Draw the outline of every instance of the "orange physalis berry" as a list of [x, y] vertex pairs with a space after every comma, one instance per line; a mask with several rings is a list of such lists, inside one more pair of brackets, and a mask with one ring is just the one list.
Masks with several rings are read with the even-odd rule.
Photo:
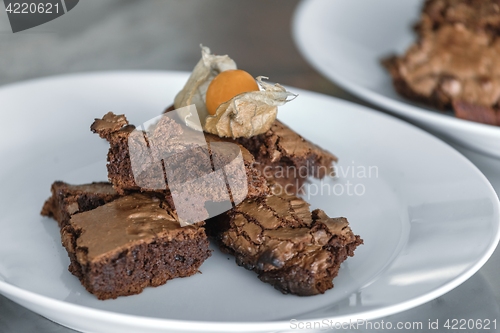
[[215, 77], [209, 85], [206, 94], [206, 106], [209, 114], [214, 115], [218, 107], [223, 103], [228, 101], [237, 95], [246, 92], [255, 91], [259, 91], [259, 86], [253, 77], [248, 72], [237, 69], [235, 70], [228, 70], [222, 72]]

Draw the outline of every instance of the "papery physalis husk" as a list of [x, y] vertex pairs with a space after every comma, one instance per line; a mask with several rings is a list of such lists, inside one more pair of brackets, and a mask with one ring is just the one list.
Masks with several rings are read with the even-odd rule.
[[[195, 67], [192, 73], [184, 87], [176, 96], [174, 100], [174, 105], [175, 109], [184, 109], [178, 110], [179, 117], [184, 120], [187, 126], [200, 131], [203, 129], [199, 127], [200, 123], [203, 125], [208, 115], [209, 115], [205, 103], [207, 90], [210, 83], [220, 72], [233, 69], [237, 69], [236, 63], [227, 55], [220, 56], [211, 54], [208, 47], [201, 46], [202, 57]], [[199, 121], [190, 113], [191, 108], [183, 108], [184, 107], [194, 104], [198, 113]]]
[[[210, 54], [210, 49], [202, 46], [202, 58], [195, 67], [185, 86], [175, 97], [174, 105], [180, 117], [184, 120], [187, 126], [223, 137], [249, 137], [264, 133], [269, 130], [277, 115], [277, 108], [298, 96], [289, 92], [279, 84], [272, 85], [262, 81], [264, 77], [258, 76], [257, 80], [262, 90], [243, 93], [220, 105], [213, 116], [209, 115], [206, 106], [206, 92], [211, 81], [220, 73], [227, 70], [237, 69], [235, 62], [228, 55], [220, 56]], [[183, 108], [192, 104], [196, 105], [199, 122], [191, 112], [192, 108]]]
[[234, 138], [243, 137], [250, 137], [267, 132], [271, 127], [277, 116], [277, 107], [282, 105], [289, 101], [294, 99], [297, 95], [288, 92], [285, 88], [278, 84], [271, 85], [261, 80], [267, 77], [258, 76], [257, 81], [263, 90], [242, 93], [234, 97], [230, 100], [220, 105], [217, 109], [215, 115], [207, 117], [203, 129], [209, 133], [215, 134], [221, 137], [230, 137]]

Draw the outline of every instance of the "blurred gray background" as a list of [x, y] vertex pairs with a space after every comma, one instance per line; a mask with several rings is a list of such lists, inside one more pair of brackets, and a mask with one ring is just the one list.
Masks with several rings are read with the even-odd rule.
[[200, 57], [199, 43], [208, 46], [217, 54], [229, 54], [237, 63], [239, 68], [245, 69], [255, 76], [260, 75], [269, 76], [272, 81], [307, 89], [335, 95], [344, 95], [342, 91], [313, 70], [298, 53], [291, 36], [291, 22], [298, 0], [257, 0], [245, 1], [221, 0], [81, 0], [73, 10], [55, 20], [34, 28], [13, 34], [5, 10], [0, 10], [0, 85], [38, 77], [86, 71], [119, 70], [191, 70]]

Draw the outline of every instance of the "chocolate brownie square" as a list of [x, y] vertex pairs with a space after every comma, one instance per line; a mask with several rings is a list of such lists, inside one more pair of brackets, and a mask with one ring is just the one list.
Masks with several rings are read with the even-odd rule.
[[[226, 142], [215, 136], [194, 131], [182, 126], [172, 117], [163, 117], [153, 131], [147, 135], [143, 130], [136, 130], [135, 126], [129, 125], [125, 116], [108, 113], [101, 119], [96, 119], [90, 129], [109, 142], [110, 146], [107, 166], [109, 179], [118, 193], [123, 193], [128, 190], [143, 191], [172, 191], [172, 185], [175, 179], [182, 179], [179, 183], [185, 191], [197, 196], [199, 202], [207, 201], [218, 202], [228, 200], [228, 188], [230, 184], [232, 199], [239, 198], [234, 202], [241, 202], [246, 196], [253, 197], [260, 196], [270, 192], [265, 179], [253, 167], [254, 161], [253, 156], [241, 146]], [[217, 167], [224, 168], [226, 181], [223, 179], [203, 178]], [[242, 159], [243, 168], [238, 162]], [[134, 165], [134, 160], [141, 162]], [[173, 175], [168, 175], [169, 170]]]
[[[62, 244], [67, 250], [70, 260], [69, 271], [80, 279], [83, 286], [101, 300], [140, 293], [147, 286], [159, 286], [176, 277], [185, 277], [195, 274], [203, 262], [210, 256], [209, 244], [202, 222], [181, 228], [175, 212], [163, 199], [152, 194], [133, 193], [118, 197], [109, 183], [95, 183], [83, 185], [70, 185], [57, 181], [53, 186], [53, 196], [47, 200], [41, 215], [57, 218], [61, 229]], [[79, 204], [79, 210], [75, 211], [74, 203]]]
[[354, 249], [364, 241], [358, 236], [353, 234], [346, 218], [330, 218], [321, 210], [310, 211], [307, 203], [298, 197], [282, 195], [271, 195], [264, 197], [247, 199], [231, 211], [207, 221], [207, 230], [218, 242], [222, 251], [232, 254], [236, 257], [236, 262], [247, 269], [255, 271], [262, 281], [269, 283], [282, 292], [305, 296], [320, 294], [333, 287], [333, 278], [337, 276], [341, 263], [354, 254]]

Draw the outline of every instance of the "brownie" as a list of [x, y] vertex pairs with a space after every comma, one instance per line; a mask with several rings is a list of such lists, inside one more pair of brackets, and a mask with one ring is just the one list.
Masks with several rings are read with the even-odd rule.
[[173, 210], [158, 198], [150, 194], [133, 193], [122, 197], [91, 210], [72, 215], [69, 222], [61, 231], [63, 245], [67, 249], [71, 262], [69, 270], [80, 279], [83, 286], [90, 292], [102, 300], [140, 293], [145, 287], [165, 284], [168, 280], [179, 277], [185, 277], [195, 274], [200, 266], [210, 255], [209, 244], [202, 223], [181, 227]]
[[[194, 131], [182, 126], [172, 117], [162, 117], [157, 126], [147, 134], [142, 130], [138, 130], [126, 120], [125, 116], [108, 113], [101, 119], [96, 119], [91, 127], [92, 131], [108, 141], [110, 145], [108, 156], [108, 177], [116, 190], [121, 194], [128, 190], [137, 191], [172, 191], [172, 185], [179, 187], [197, 199], [188, 200], [193, 207], [198, 203], [202, 203], [197, 209], [203, 210], [203, 201], [220, 202], [230, 200], [239, 203], [247, 196], [254, 197], [270, 193], [265, 179], [253, 168], [254, 158], [244, 147], [226, 142], [215, 136]], [[224, 177], [219, 179], [204, 177], [215, 169], [224, 169]], [[134, 158], [131, 158], [130, 149], [134, 149]], [[134, 165], [134, 159], [141, 162]], [[228, 197], [228, 184], [231, 193]], [[243, 167], [238, 163], [243, 160]]]
[[[258, 174], [263, 175], [272, 186], [274, 192], [282, 192], [288, 194], [298, 194], [305, 181], [310, 177], [320, 178], [321, 179], [327, 175], [334, 175], [334, 171], [333, 164], [338, 161], [336, 156], [314, 144], [304, 138], [280, 121], [276, 119], [271, 128], [266, 133], [248, 138], [241, 138], [234, 140], [230, 138], [217, 138], [220, 140], [231, 142], [236, 142], [246, 148], [253, 156], [255, 160], [254, 169], [258, 170]], [[163, 112], [166, 113], [175, 110], [175, 107], [172, 105]]]
[[272, 183], [276, 184], [281, 190], [287, 194], [295, 194], [309, 177], [323, 178], [327, 175], [334, 175], [333, 163], [337, 161], [337, 157], [325, 150], [307, 140], [277, 119], [273, 124], [270, 130], [263, 134], [249, 138], [240, 138], [236, 141], [252, 153], [256, 161], [256, 166], [263, 175]]
[[247, 269], [255, 271], [262, 281], [269, 283], [282, 292], [303, 296], [320, 294], [333, 287], [333, 278], [337, 276], [341, 264], [349, 256], [353, 256], [355, 248], [363, 242], [359, 236], [353, 234], [345, 218], [330, 218], [321, 210], [310, 211], [307, 203], [298, 197], [283, 195], [270, 195], [259, 198], [249, 198], [227, 213], [208, 220], [206, 226], [209, 234], [217, 240], [222, 251], [232, 254], [236, 257], [236, 262]]
[[500, 39], [484, 30], [472, 30], [461, 24], [443, 24], [431, 32], [421, 34], [417, 42], [410, 47], [404, 55], [391, 57], [385, 60], [384, 64], [391, 74], [396, 91], [403, 96], [444, 110], [452, 109], [457, 117], [469, 120], [492, 125], [500, 125], [500, 113], [499, 109], [500, 91]]
[[80, 212], [88, 211], [114, 200], [119, 196], [110, 183], [104, 182], [94, 182], [90, 184], [78, 185], [73, 185], [60, 181], [55, 181], [51, 187], [51, 197], [47, 199], [41, 211], [41, 215], [54, 218], [58, 223], [61, 229], [67, 225], [71, 215]]
[[417, 26], [417, 31], [424, 33], [437, 30], [444, 25], [461, 25], [473, 31], [484, 31], [496, 35], [500, 34], [500, 0], [427, 0], [424, 5], [420, 22]]

